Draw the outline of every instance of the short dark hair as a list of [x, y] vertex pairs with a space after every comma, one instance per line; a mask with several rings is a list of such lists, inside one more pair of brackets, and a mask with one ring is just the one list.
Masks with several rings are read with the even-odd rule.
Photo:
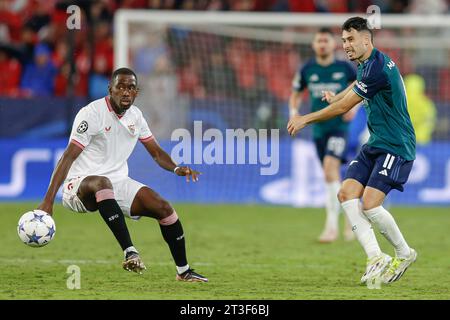
[[342, 30], [349, 31], [353, 28], [354, 29], [359, 32], [364, 31], [366, 31], [370, 33], [371, 39], [373, 42], [373, 33], [370, 27], [369, 28], [368, 20], [364, 18], [360, 17], [352, 17], [345, 21], [343, 25], [342, 26]]
[[316, 33], [317, 34], [322, 33], [326, 33], [332, 36], [334, 36], [334, 35], [331, 29], [326, 27], [323, 27], [319, 29]]
[[131, 75], [135, 77], [137, 83], [137, 77], [134, 71], [128, 68], [124, 67], [117, 69], [113, 72], [111, 79], [111, 82], [115, 82], [114, 81], [118, 75]]

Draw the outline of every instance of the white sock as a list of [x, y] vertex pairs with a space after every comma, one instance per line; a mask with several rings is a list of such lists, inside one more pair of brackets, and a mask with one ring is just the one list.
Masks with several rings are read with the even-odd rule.
[[131, 246], [127, 248], [124, 250], [124, 254], [125, 258], [127, 254], [129, 252], [135, 252], [139, 254], [139, 253], [135, 247], [133, 246]]
[[364, 210], [364, 213], [367, 217], [379, 230], [384, 237], [394, 246], [395, 250], [396, 256], [400, 258], [407, 258], [410, 254], [410, 249], [403, 236], [392, 215], [385, 209], [381, 206], [368, 210]]
[[334, 181], [332, 182], [326, 182], [325, 187], [326, 185], [326, 200], [325, 204], [326, 210], [326, 228], [329, 229], [338, 230], [339, 225], [338, 224], [338, 220], [340, 208], [340, 204], [337, 195], [339, 191], [341, 185], [339, 181]]
[[177, 272], [178, 274], [182, 274], [183, 273], [189, 269], [189, 265], [188, 264], [186, 265], [181, 267], [177, 266], [176, 265]]
[[381, 254], [381, 250], [379, 246], [373, 230], [371, 225], [369, 221], [362, 212], [359, 199], [353, 199], [341, 203], [344, 210], [352, 227], [352, 229], [355, 234], [357, 239], [362, 246], [366, 253], [369, 259], [373, 257], [377, 256]]

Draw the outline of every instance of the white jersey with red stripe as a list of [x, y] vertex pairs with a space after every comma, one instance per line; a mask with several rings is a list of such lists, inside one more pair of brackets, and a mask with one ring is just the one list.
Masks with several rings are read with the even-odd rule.
[[126, 111], [124, 115], [119, 117], [112, 108], [110, 103], [109, 96], [96, 100], [84, 107], [78, 112], [74, 121], [70, 138], [70, 143], [74, 143], [84, 150], [73, 163], [67, 176], [66, 180], [78, 177], [93, 175], [106, 176], [114, 183], [128, 177], [128, 168], [127, 161], [133, 150], [138, 140], [142, 141], [147, 141], [154, 138], [141, 112], [137, 107], [133, 105]]

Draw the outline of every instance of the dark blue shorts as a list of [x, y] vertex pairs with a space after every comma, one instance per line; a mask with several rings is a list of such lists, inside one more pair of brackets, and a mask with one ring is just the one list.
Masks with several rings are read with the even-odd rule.
[[347, 134], [343, 132], [331, 132], [322, 137], [318, 139], [313, 139], [316, 147], [317, 153], [321, 162], [323, 162], [325, 155], [329, 155], [339, 159], [344, 163], [346, 162], [345, 153], [347, 141]]
[[357, 157], [349, 163], [345, 178], [346, 179], [350, 178], [358, 181], [364, 186], [369, 186], [379, 190], [387, 195], [391, 189], [396, 189], [400, 191], [404, 190], [403, 186], [406, 182], [411, 171], [414, 161], [408, 161], [399, 156], [382, 149], [364, 145], [361, 149]]

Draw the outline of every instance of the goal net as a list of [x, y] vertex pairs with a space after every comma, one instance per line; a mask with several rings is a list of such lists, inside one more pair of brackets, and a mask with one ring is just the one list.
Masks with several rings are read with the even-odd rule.
[[[213, 139], [206, 140], [202, 133], [211, 128], [219, 130], [225, 139], [227, 129], [268, 129], [269, 142], [274, 129], [279, 129], [278, 150], [271, 149], [280, 156], [276, 175], [261, 175], [261, 162], [251, 163], [253, 149], [247, 146], [244, 163], [229, 165], [226, 154], [220, 154], [212, 165], [194, 159], [195, 150], [191, 151], [189, 163], [204, 172], [201, 184], [187, 193], [171, 178], [166, 178], [154, 169], [148, 179], [157, 182], [162, 193], [170, 195], [175, 201], [214, 202], [263, 202], [304, 206], [322, 206], [324, 202], [323, 174], [311, 138], [311, 128], [307, 129], [294, 139], [289, 138], [286, 129], [288, 114], [287, 104], [294, 74], [302, 64], [313, 57], [311, 43], [314, 33], [321, 27], [329, 27], [335, 32], [337, 44], [336, 58], [346, 60], [340, 44], [341, 25], [350, 15], [250, 13], [183, 12], [119, 10], [115, 17], [115, 67], [129, 66], [137, 73], [141, 92], [136, 102], [148, 120], [152, 131], [169, 153], [179, 141], [172, 134], [181, 127], [191, 134], [193, 148], [205, 148]], [[402, 72], [409, 97], [409, 107], [418, 138], [417, 160], [404, 193], [394, 192], [392, 198], [393, 203], [410, 204], [450, 203], [450, 66], [449, 21], [439, 16], [428, 17], [404, 15], [392, 16], [386, 15], [381, 18], [381, 29], [374, 31], [375, 46], [392, 58]], [[349, 152], [354, 154], [364, 140], [364, 121], [358, 120], [351, 124]], [[148, 176], [143, 166], [130, 167], [131, 173], [139, 177]], [[302, 112], [310, 111], [306, 94]], [[248, 145], [255, 136], [248, 135], [245, 141]]]

